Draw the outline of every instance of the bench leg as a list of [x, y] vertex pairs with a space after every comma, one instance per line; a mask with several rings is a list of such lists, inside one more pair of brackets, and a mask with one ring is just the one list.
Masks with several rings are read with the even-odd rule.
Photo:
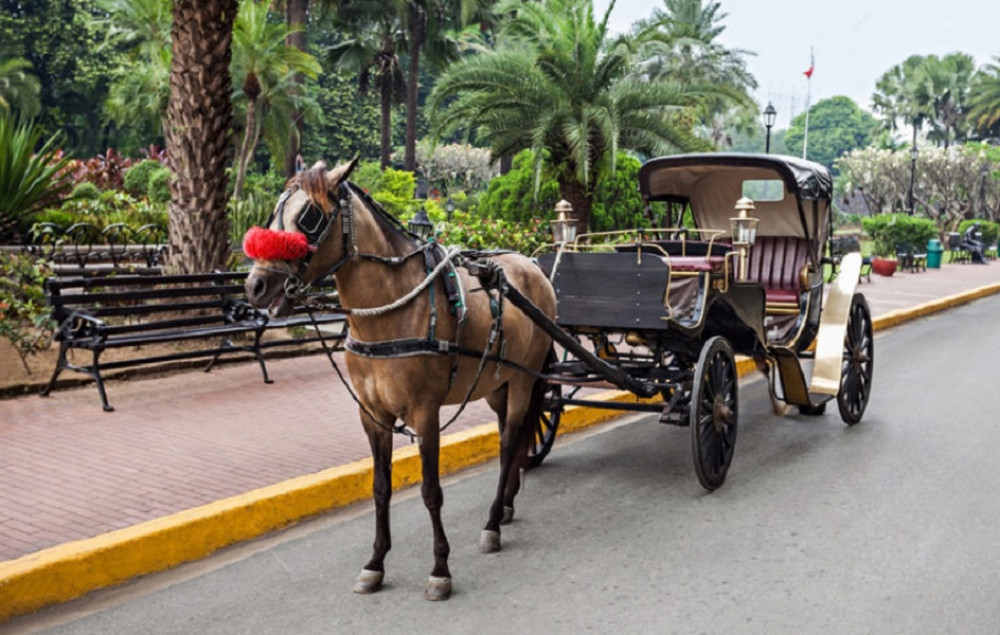
[[260, 340], [264, 331], [262, 329], [255, 332], [255, 336], [253, 348], [253, 351], [262, 371], [264, 382], [266, 384], [270, 384], [274, 382], [269, 377], [262, 351], [260, 345]]
[[100, 351], [93, 351], [93, 358], [92, 375], [94, 378], [101, 398], [104, 411], [113, 413], [114, 409], [110, 404], [106, 392], [103, 379], [100, 373], [99, 366], [99, 361]]
[[41, 390], [40, 395], [47, 398], [54, 387], [58, 377], [67, 366], [66, 352], [67, 348], [66, 342], [60, 342], [60, 349], [56, 367], [47, 385]]

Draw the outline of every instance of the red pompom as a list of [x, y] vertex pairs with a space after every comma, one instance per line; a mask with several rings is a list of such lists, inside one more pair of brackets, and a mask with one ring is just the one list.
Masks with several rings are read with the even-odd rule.
[[305, 235], [294, 232], [271, 230], [258, 227], [251, 227], [247, 232], [243, 241], [243, 252], [249, 257], [256, 260], [294, 260], [304, 257], [309, 251], [308, 242]]

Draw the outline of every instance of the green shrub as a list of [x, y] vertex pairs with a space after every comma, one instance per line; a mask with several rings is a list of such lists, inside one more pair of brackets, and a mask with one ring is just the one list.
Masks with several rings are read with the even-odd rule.
[[49, 348], [55, 324], [50, 318], [43, 290], [44, 279], [52, 273], [46, 263], [34, 260], [26, 255], [0, 253], [0, 336], [9, 340], [19, 355], [26, 371], [31, 373], [26, 361], [27, 356]]
[[893, 256], [896, 252], [896, 245], [906, 243], [915, 246], [925, 246], [930, 239], [938, 236], [938, 230], [933, 220], [903, 214], [880, 214], [870, 217], [862, 218], [863, 230], [872, 241], [874, 255], [884, 257]]
[[136, 197], [140, 197], [147, 196], [149, 185], [151, 175], [155, 172], [164, 169], [158, 161], [147, 159], [129, 168], [125, 173], [123, 183], [125, 191]]
[[547, 218], [554, 217], [554, 206], [560, 199], [558, 185], [554, 180], [541, 179], [537, 193], [535, 189], [534, 156], [531, 151], [525, 150], [518, 153], [513, 159], [512, 168], [507, 174], [493, 178], [479, 199], [476, 209], [479, 215], [514, 222], [524, 222], [534, 218]]
[[101, 194], [100, 189], [95, 184], [88, 182], [81, 182], [72, 191], [72, 198], [75, 199], [95, 200], [99, 198]]
[[154, 203], [165, 204], [170, 202], [170, 183], [172, 175], [168, 169], [161, 166], [159, 170], [154, 171], [150, 176], [148, 185], [147, 194], [150, 201]]

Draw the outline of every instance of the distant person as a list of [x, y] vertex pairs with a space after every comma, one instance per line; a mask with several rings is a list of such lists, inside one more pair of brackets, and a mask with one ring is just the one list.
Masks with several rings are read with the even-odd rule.
[[305, 163], [303, 158], [301, 154], [297, 154], [295, 161], [295, 173], [299, 173], [305, 170]]
[[978, 238], [980, 235], [980, 223], [973, 223], [965, 232], [962, 239], [961, 246], [969, 251], [971, 255], [971, 262], [978, 264], [987, 264], [984, 257], [982, 242]]

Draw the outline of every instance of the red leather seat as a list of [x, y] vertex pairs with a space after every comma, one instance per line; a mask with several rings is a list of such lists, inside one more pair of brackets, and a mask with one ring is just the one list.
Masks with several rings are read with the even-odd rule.
[[671, 268], [678, 271], [689, 271], [721, 273], [724, 269], [725, 258], [722, 256], [673, 256], [666, 260]]
[[758, 236], [750, 252], [748, 278], [760, 284], [765, 288], [767, 302], [798, 303], [801, 290], [800, 273], [807, 260], [808, 250], [808, 241], [803, 238], [787, 236]]

